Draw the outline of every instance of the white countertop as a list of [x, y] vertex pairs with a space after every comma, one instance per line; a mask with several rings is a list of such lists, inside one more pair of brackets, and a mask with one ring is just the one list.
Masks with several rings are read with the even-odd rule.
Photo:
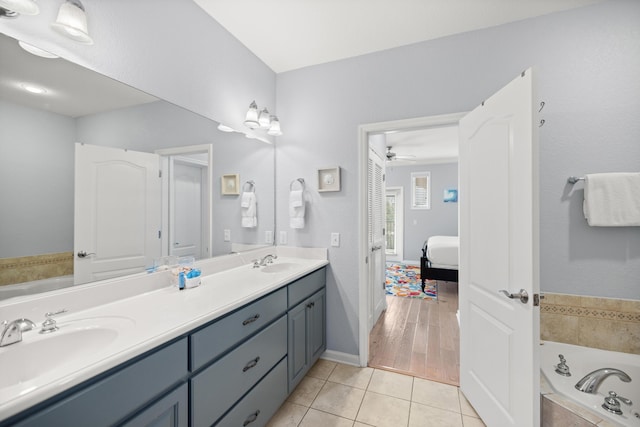
[[[311, 257], [298, 250], [279, 249], [276, 264], [289, 263], [293, 266], [285, 271], [265, 273], [262, 269], [253, 269], [251, 263], [245, 263], [246, 256], [216, 263], [217, 267], [202, 266], [204, 276], [199, 287], [181, 290], [168, 284], [167, 277], [170, 273], [154, 273], [161, 284], [160, 288], [78, 310], [71, 310], [56, 317], [60, 330], [46, 335], [38, 334], [39, 326], [35, 331], [24, 332], [22, 342], [0, 348], [0, 361], [4, 352], [19, 351], [20, 346], [37, 345], [38, 341], [58, 339], [60, 343], [68, 342], [62, 337], [70, 331], [77, 331], [78, 327], [89, 330], [103, 327], [109, 329], [104, 342], [86, 343], [88, 348], [82, 349], [82, 341], [68, 349], [56, 347], [55, 354], [29, 355], [29, 360], [23, 363], [41, 363], [45, 368], [50, 360], [52, 369], [43, 368], [37, 377], [0, 389], [0, 420], [4, 419], [150, 350], [236, 309], [311, 272], [328, 264], [325, 251], [324, 259], [317, 257], [323, 250], [311, 249]], [[48, 306], [46, 296], [31, 299], [22, 299], [11, 307], [0, 304], [3, 319], [11, 311], [41, 312], [54, 310], [62, 302], [50, 300]], [[74, 307], [73, 294], [68, 291], [65, 296], [69, 306]], [[142, 275], [127, 280], [150, 280]], [[102, 292], [101, 287], [96, 287], [95, 292]], [[12, 367], [2, 366], [3, 371]], [[54, 292], [51, 296], [55, 298], [58, 294]]]

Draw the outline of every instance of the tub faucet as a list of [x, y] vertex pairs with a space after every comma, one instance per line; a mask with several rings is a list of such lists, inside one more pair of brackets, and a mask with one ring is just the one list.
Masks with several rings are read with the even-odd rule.
[[601, 368], [590, 373], [583, 377], [575, 386], [576, 389], [585, 393], [595, 394], [603, 380], [612, 375], [618, 376], [622, 382], [630, 382], [631, 378], [623, 371], [613, 368]]
[[35, 323], [28, 319], [22, 318], [10, 322], [4, 321], [2, 324], [3, 328], [0, 334], [0, 347], [5, 346], [16, 343], [22, 341], [22, 332], [28, 331], [36, 327]]

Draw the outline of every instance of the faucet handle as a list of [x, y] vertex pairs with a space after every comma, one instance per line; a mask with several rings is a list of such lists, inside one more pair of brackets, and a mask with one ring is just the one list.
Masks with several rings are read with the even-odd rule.
[[619, 415], [623, 414], [620, 408], [620, 402], [624, 402], [627, 406], [632, 404], [632, 400], [617, 395], [617, 393], [613, 391], [609, 391], [609, 396], [605, 397], [604, 402], [601, 407], [607, 411]]
[[571, 376], [570, 369], [568, 365], [566, 364], [566, 360], [564, 356], [561, 354], [558, 355], [560, 362], [556, 367], [555, 372], [559, 374], [560, 375], [568, 377]]
[[67, 312], [67, 309], [62, 309], [56, 312], [49, 312], [45, 313], [46, 320], [42, 324], [42, 329], [40, 330], [40, 334], [45, 334], [53, 332], [59, 329], [56, 320], [51, 317], [63, 313]]

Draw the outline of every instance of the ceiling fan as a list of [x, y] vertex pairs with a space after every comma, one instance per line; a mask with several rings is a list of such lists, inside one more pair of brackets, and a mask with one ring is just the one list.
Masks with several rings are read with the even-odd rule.
[[387, 150], [386, 157], [387, 161], [401, 160], [408, 161], [415, 161], [415, 156], [411, 155], [397, 155], [397, 153], [390, 151], [392, 150], [392, 146], [387, 146]]

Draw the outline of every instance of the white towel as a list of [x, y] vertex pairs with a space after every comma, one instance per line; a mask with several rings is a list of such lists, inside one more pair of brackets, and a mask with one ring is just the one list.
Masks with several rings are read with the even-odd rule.
[[589, 225], [594, 226], [640, 226], [640, 173], [601, 173], [586, 175], [585, 180], [583, 211]]
[[245, 228], [253, 228], [257, 226], [257, 219], [256, 198], [254, 192], [245, 192], [242, 194], [241, 205], [241, 226]]
[[304, 198], [303, 191], [297, 190], [290, 192], [289, 203], [290, 227], [296, 229], [300, 229], [304, 228], [305, 224], [305, 203]]

